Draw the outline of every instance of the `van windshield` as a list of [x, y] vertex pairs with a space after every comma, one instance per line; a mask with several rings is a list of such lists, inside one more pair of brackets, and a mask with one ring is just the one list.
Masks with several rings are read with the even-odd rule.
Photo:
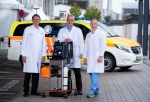
[[105, 33], [107, 37], [119, 37], [119, 35], [117, 34], [112, 30], [108, 27], [103, 24], [99, 23], [98, 29], [104, 32]]

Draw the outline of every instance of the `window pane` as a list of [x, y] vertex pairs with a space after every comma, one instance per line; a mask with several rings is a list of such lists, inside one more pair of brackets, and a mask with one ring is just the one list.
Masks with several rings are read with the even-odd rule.
[[75, 26], [81, 29], [81, 30], [83, 34], [83, 35], [84, 40], [86, 36], [91, 30], [84, 26], [80, 24], [76, 24], [75, 22], [74, 26]]
[[[45, 36], [47, 37], [55, 37], [53, 36], [57, 37], [58, 32], [60, 29], [61, 28], [65, 27], [66, 25], [66, 23], [40, 23], [40, 25], [43, 29], [46, 25], [48, 25], [53, 29], [49, 32], [51, 33]], [[24, 29], [28, 26], [32, 25], [32, 23], [28, 24], [21, 24], [17, 26], [14, 32], [14, 36], [23, 36]]]
[[25, 28], [30, 25], [32, 24], [21, 24], [23, 25], [18, 25], [15, 30], [14, 32], [14, 36], [22, 36]]

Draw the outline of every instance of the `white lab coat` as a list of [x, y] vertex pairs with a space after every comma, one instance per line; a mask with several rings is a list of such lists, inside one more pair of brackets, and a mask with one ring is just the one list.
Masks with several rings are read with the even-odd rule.
[[66, 27], [60, 29], [58, 34], [57, 39], [58, 40], [61, 42], [65, 41], [65, 39], [70, 38], [73, 42], [73, 58], [72, 62], [73, 66], [71, 67], [76, 68], [81, 68], [81, 65], [79, 56], [83, 54], [84, 44], [83, 39], [83, 35], [81, 29], [77, 28], [78, 27], [73, 26], [70, 32], [68, 31], [67, 27]]
[[[87, 58], [87, 73], [104, 73], [104, 54], [106, 46], [106, 37], [105, 33], [104, 33], [98, 29], [94, 32], [94, 34], [91, 33], [93, 32], [89, 32], [86, 37], [86, 41], [83, 55], [83, 58]], [[99, 56], [103, 56], [103, 61], [101, 62], [97, 62], [97, 60]]]
[[41, 64], [41, 60], [42, 56], [46, 56], [46, 48], [45, 33], [44, 29], [40, 27], [38, 27], [38, 29], [33, 26], [35, 25], [32, 25], [30, 26], [26, 28], [25, 28], [24, 32], [23, 37], [21, 48], [21, 54], [22, 56], [26, 56], [26, 63], [24, 63], [23, 72], [34, 73], [40, 73]]

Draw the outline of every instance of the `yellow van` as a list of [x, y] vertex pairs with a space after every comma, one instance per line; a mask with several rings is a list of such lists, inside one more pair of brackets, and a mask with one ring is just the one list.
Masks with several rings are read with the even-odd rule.
[[[104, 56], [105, 58], [105, 71], [109, 71], [108, 72], [112, 71], [117, 67], [122, 68], [120, 69], [125, 69], [132, 68], [130, 67], [137, 64], [141, 64], [143, 59], [142, 49], [139, 43], [137, 43], [137, 42], [124, 37], [120, 36], [114, 32], [109, 28], [103, 24], [99, 22], [99, 24], [98, 29], [99, 29], [105, 33], [107, 37], [107, 46], [106, 51]], [[24, 21], [20, 22], [14, 22], [11, 27], [10, 32], [8, 46], [8, 54], [7, 58], [10, 60], [12, 60], [19, 61], [20, 55], [20, 47], [22, 42], [22, 38], [24, 30], [26, 27], [32, 24], [32, 21]], [[56, 39], [59, 29], [65, 26], [66, 26], [66, 21], [62, 20], [45, 20], [47, 21], [42, 21], [40, 22], [40, 26], [44, 28], [49, 27], [50, 31], [46, 32], [45, 34], [47, 46], [47, 55], [52, 55], [53, 47], [52, 47]], [[82, 31], [84, 38], [85, 38], [87, 33], [91, 30], [89, 21], [75, 21], [74, 25], [80, 28]], [[50, 62], [47, 60], [43, 63], [47, 64]]]

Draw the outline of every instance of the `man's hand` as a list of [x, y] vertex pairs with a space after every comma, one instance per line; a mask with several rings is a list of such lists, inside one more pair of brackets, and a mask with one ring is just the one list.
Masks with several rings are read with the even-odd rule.
[[97, 60], [97, 62], [102, 62], [102, 58], [104, 57], [100, 56], [99, 56]]
[[45, 60], [45, 56], [42, 56], [41, 61], [44, 62]]
[[71, 42], [72, 41], [69, 37], [68, 39], [67, 37], [66, 42]]
[[86, 58], [82, 59], [84, 60], [84, 64], [87, 64], [87, 59]]
[[22, 60], [25, 64], [26, 62], [26, 56], [22, 56]]

